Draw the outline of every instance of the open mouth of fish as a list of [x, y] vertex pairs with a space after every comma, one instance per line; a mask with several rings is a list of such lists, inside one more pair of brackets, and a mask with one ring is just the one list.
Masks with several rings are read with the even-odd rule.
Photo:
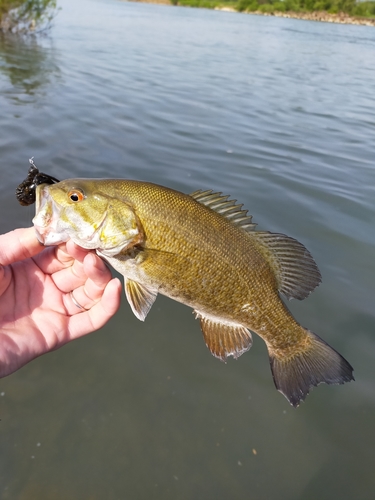
[[36, 194], [36, 214], [32, 222], [33, 222], [38, 240], [44, 245], [55, 245], [67, 241], [69, 238], [67, 231], [62, 231], [59, 223], [60, 221], [61, 208], [50, 196], [46, 187], [42, 188], [38, 188]]
[[44, 185], [37, 188], [36, 195], [36, 214], [32, 222], [33, 222], [38, 240], [45, 246], [52, 245], [57, 245], [71, 239], [77, 244], [83, 248], [100, 250], [103, 256], [112, 256], [117, 254], [131, 243], [134, 237], [126, 238], [121, 231], [117, 233], [106, 230], [108, 211], [105, 209], [95, 222], [86, 222], [82, 216], [73, 209], [68, 212], [64, 206], [55, 201], [49, 190], [49, 186]]
[[[66, 241], [71, 238], [78, 244], [88, 249], [98, 247], [99, 234], [105, 219], [105, 214], [102, 221], [97, 224], [95, 228], [89, 225], [78, 232], [73, 223], [71, 219], [67, 222], [65, 221], [63, 207], [53, 199], [49, 192], [48, 186], [38, 187], [36, 194], [36, 214], [32, 222], [33, 222], [38, 240], [44, 245], [57, 245]], [[77, 218], [76, 225], [80, 222]]]

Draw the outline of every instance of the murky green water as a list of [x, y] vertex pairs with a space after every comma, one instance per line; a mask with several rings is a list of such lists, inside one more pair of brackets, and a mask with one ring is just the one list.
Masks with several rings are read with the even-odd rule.
[[338, 387], [319, 386], [297, 411], [274, 389], [265, 346], [258, 337], [249, 353], [225, 365], [210, 356], [190, 309], [160, 296], [144, 324], [135, 319], [125, 301], [118, 315], [104, 329], [37, 360], [0, 382], [0, 498], [5, 499], [223, 499], [375, 499], [375, 335], [374, 206], [375, 184], [375, 29], [366, 27], [342, 26], [114, 1], [64, 0], [50, 36], [34, 40], [0, 40], [0, 175], [1, 232], [30, 224], [34, 209], [18, 207], [13, 190], [25, 176], [31, 155], [41, 169], [61, 179], [78, 176], [141, 178], [189, 192], [203, 187], [225, 191], [243, 202], [262, 229], [283, 232], [300, 240], [311, 250], [323, 273], [323, 284], [306, 302], [289, 304], [298, 320], [336, 347], [355, 367], [356, 382]]

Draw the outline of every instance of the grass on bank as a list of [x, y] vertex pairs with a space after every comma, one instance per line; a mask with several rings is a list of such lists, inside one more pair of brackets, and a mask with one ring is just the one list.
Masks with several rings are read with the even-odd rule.
[[325, 12], [332, 14], [344, 13], [350, 16], [361, 17], [375, 18], [375, 1], [370, 1], [358, 2], [355, 0], [171, 0], [171, 4], [185, 6], [211, 8], [220, 7], [230, 7], [238, 11], [257, 12], [272, 14], [275, 12], [293, 12], [298, 13]]

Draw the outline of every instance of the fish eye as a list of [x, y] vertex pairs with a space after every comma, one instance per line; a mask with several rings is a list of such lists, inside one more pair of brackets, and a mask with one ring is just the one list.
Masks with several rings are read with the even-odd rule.
[[74, 202], [78, 202], [82, 201], [85, 197], [83, 192], [81, 190], [77, 189], [73, 189], [68, 192], [68, 196], [70, 200]]

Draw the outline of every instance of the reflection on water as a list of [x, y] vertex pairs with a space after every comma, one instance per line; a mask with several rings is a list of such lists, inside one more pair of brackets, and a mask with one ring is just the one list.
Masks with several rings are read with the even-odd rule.
[[60, 75], [59, 68], [56, 61], [56, 57], [52, 46], [52, 42], [46, 38], [41, 39], [35, 36], [25, 37], [10, 34], [4, 35], [0, 35], [0, 73], [9, 79], [8, 85], [2, 85], [2, 95], [6, 96], [16, 103], [21, 104], [36, 102], [38, 96], [43, 94], [48, 86], [56, 82]]
[[0, 40], [0, 231], [30, 225], [34, 209], [19, 207], [14, 195], [15, 187], [25, 178], [31, 156], [42, 171], [61, 179], [72, 177], [126, 177], [154, 181], [188, 193], [200, 188], [220, 190], [244, 203], [260, 229], [282, 232], [298, 239], [311, 251], [323, 274], [323, 283], [306, 301], [287, 303], [298, 320], [339, 350], [355, 368], [356, 382], [337, 387], [319, 386], [298, 410], [293, 410], [273, 386], [266, 348], [257, 337], [251, 351], [225, 365], [212, 357], [205, 346], [199, 326], [188, 308], [159, 296], [144, 324], [137, 320], [124, 300], [120, 312], [104, 329], [39, 359], [0, 382], [0, 499], [184, 499], [329, 500], [372, 500], [375, 489], [374, 462], [375, 377], [374, 162], [375, 95], [373, 91], [375, 30], [367, 27], [343, 26], [108, 0], [63, 0], [50, 38], [31, 42]]

